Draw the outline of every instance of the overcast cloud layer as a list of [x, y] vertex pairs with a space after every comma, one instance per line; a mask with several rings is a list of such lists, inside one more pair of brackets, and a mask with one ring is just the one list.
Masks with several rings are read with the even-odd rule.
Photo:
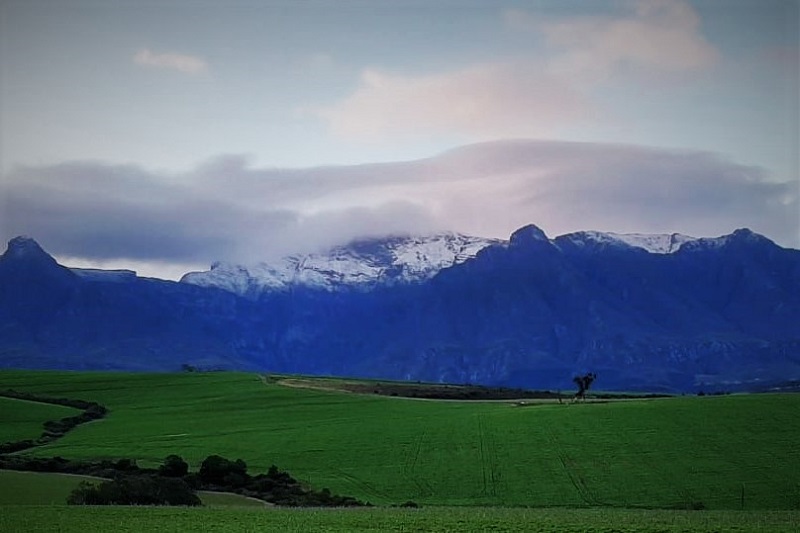
[[140, 167], [78, 162], [49, 166], [16, 168], [0, 185], [0, 234], [5, 240], [22, 233], [36, 238], [50, 253], [97, 263], [117, 260], [140, 264], [207, 265], [216, 260], [250, 262], [275, 258], [289, 253], [317, 250], [358, 237], [451, 230], [476, 235], [505, 238], [518, 227], [535, 222], [551, 236], [586, 229], [626, 232], [679, 232], [697, 236], [717, 236], [746, 226], [786, 246], [800, 246], [797, 183], [772, 183], [761, 169], [737, 164], [710, 153], [670, 151], [626, 145], [532, 141], [499, 141], [466, 146], [429, 159], [384, 164], [293, 169], [254, 168], [243, 156], [219, 157], [183, 174], [163, 174]]

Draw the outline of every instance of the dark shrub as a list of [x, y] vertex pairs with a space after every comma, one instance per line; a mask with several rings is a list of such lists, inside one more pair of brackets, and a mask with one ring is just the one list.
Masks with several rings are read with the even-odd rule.
[[196, 473], [190, 473], [183, 477], [183, 480], [192, 488], [196, 490], [201, 488], [202, 483], [198, 474]]
[[134, 471], [139, 469], [135, 461], [136, 460], [126, 459], [119, 459], [113, 466], [114, 469], [123, 472], [129, 472]]
[[163, 464], [157, 469], [160, 476], [182, 478], [188, 474], [189, 465], [180, 456], [172, 454], [166, 457]]
[[32, 440], [21, 440], [23, 441], [9, 442], [0, 444], [0, 454], [12, 453], [30, 448], [36, 445]]
[[73, 505], [161, 505], [192, 506], [201, 505], [200, 500], [191, 488], [182, 480], [174, 478], [166, 478], [149, 475], [130, 475], [95, 485], [89, 482], [83, 482], [68, 496], [67, 503]]
[[248, 479], [246, 471], [246, 463], [240, 459], [232, 461], [218, 455], [213, 455], [206, 458], [202, 463], [199, 472], [200, 479], [203, 484], [222, 485], [226, 485], [226, 477], [232, 474], [231, 481], [240, 479], [232, 476], [240, 476], [246, 480]]

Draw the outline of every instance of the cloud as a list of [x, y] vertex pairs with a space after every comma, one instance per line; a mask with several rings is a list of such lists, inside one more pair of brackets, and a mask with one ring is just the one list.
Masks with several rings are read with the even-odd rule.
[[256, 168], [242, 156], [228, 156], [209, 161], [186, 173], [165, 175], [139, 167], [82, 162], [40, 167], [22, 167], [4, 176], [0, 184], [0, 198], [7, 200], [0, 218], [0, 238], [7, 239], [20, 234], [30, 234], [52, 253], [98, 262], [129, 260], [153, 264], [208, 264], [215, 260], [254, 262], [292, 253], [321, 249], [359, 237], [406, 233], [418, 234], [447, 229], [475, 235], [506, 237], [522, 224], [537, 223], [551, 236], [584, 229], [624, 232], [678, 232], [699, 236], [717, 236], [746, 226], [785, 245], [800, 247], [797, 220], [798, 182], [776, 183], [760, 168], [739, 165], [711, 153], [664, 150], [625, 145], [544, 141], [499, 141], [466, 146], [431, 158], [407, 162], [301, 169]]
[[160, 53], [156, 53], [147, 48], [142, 48], [132, 57], [135, 64], [146, 67], [175, 70], [187, 74], [201, 74], [208, 71], [208, 65], [206, 61], [200, 57], [172, 52]]
[[509, 27], [542, 33], [553, 54], [551, 61], [553, 70], [580, 76], [606, 77], [626, 72], [641, 73], [647, 76], [659, 71], [668, 72], [696, 71], [713, 65], [719, 57], [718, 50], [701, 34], [701, 20], [697, 13], [687, 2], [679, 0], [642, 0], [629, 3], [628, 13], [620, 16], [589, 16], [555, 19], [537, 16], [528, 12], [516, 9], [506, 11], [504, 17]]
[[718, 51], [702, 36], [699, 16], [688, 3], [675, 0], [644, 0], [628, 4], [628, 10], [615, 16], [580, 16], [556, 18], [518, 9], [504, 11], [504, 20], [509, 28], [529, 33], [543, 40], [544, 46], [532, 46], [514, 59], [469, 65], [448, 71], [424, 74], [396, 72], [373, 67], [362, 70], [355, 90], [342, 100], [315, 112], [327, 122], [333, 135], [353, 140], [396, 140], [408, 137], [430, 137], [443, 134], [470, 141], [520, 137], [539, 138], [556, 138], [562, 129], [594, 123], [610, 114], [598, 102], [595, 91], [620, 83], [658, 84], [712, 66], [718, 58]]
[[549, 136], [564, 122], [572, 122], [588, 115], [591, 107], [581, 93], [542, 70], [541, 66], [526, 62], [517, 63], [485, 64], [443, 73], [421, 76], [395, 74], [375, 69], [362, 71], [359, 88], [343, 102], [319, 111], [319, 115], [328, 121], [333, 133], [340, 136], [367, 139], [380, 135], [401, 136], [411, 135], [464, 134], [472, 140], [499, 136]]

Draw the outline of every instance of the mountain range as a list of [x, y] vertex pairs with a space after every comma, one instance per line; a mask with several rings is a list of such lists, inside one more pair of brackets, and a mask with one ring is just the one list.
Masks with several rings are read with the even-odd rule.
[[361, 240], [329, 251], [248, 266], [219, 262], [206, 272], [189, 273], [179, 282], [137, 277], [134, 272], [72, 269], [60, 265], [32, 239], [17, 236], [0, 259], [0, 367], [22, 368], [95, 369], [167, 371], [189, 366], [204, 369], [234, 369], [559, 389], [570, 389], [573, 375], [591, 370], [599, 375], [596, 386], [608, 389], [667, 391], [763, 390], [800, 379], [800, 251], [784, 248], [745, 228], [717, 238], [578, 232], [551, 239], [533, 224], [515, 231], [507, 242], [452, 234]]

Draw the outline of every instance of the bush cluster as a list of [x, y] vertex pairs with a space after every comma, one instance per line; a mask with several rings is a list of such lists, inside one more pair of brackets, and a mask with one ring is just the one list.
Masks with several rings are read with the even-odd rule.
[[73, 505], [160, 505], [183, 506], [196, 506], [202, 503], [193, 489], [183, 479], [166, 477], [149, 474], [131, 474], [97, 484], [89, 482], [83, 482], [68, 496], [67, 503]]
[[61, 457], [44, 458], [30, 457], [19, 455], [0, 455], [0, 469], [23, 471], [63, 473], [76, 474], [104, 478], [113, 479], [123, 475], [135, 473], [148, 474], [158, 474], [157, 470], [140, 468], [134, 460], [128, 459], [92, 461], [69, 460]]
[[120, 492], [130, 491], [134, 492], [129, 499], [141, 505], [193, 505], [188, 503], [144, 503], [134, 491], [148, 487], [153, 488], [155, 483], [162, 487], [156, 494], [171, 492], [170, 480], [178, 481], [191, 490], [206, 490], [236, 493], [283, 506], [301, 506], [330, 507], [361, 506], [366, 504], [352, 497], [336, 495], [326, 488], [316, 491], [306, 486], [286, 472], [273, 465], [264, 473], [250, 476], [245, 462], [239, 459], [233, 461], [217, 455], [208, 456], [202, 463], [198, 472], [189, 472], [188, 465], [179, 455], [169, 455], [158, 468], [142, 468], [132, 459], [89, 461], [68, 460], [60, 457], [42, 458], [13, 455], [0, 456], [0, 469], [78, 474], [109, 479], [115, 482], [99, 491], [89, 491], [87, 487], [79, 487], [80, 494], [71, 496], [71, 503], [100, 504], [98, 498], [110, 502], [119, 502], [125, 499]]
[[305, 486], [286, 472], [272, 465], [265, 474], [249, 475], [246, 463], [240, 459], [230, 460], [218, 455], [211, 455], [203, 461], [197, 475], [189, 474], [183, 479], [200, 489], [232, 492], [284, 506], [333, 506], [340, 507], [366, 505], [353, 497], [332, 494], [328, 488], [316, 491]]

